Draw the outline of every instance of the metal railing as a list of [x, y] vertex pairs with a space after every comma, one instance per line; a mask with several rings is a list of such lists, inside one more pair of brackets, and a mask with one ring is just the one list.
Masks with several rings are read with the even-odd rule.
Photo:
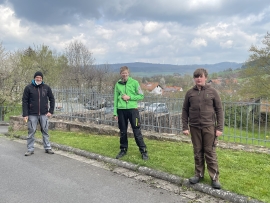
[[[270, 105], [266, 103], [265, 104], [258, 102], [229, 102], [223, 101], [224, 119], [224, 130], [223, 134], [219, 139], [230, 142], [264, 146], [270, 147], [270, 135], [269, 131], [270, 121]], [[56, 100], [55, 112], [54, 117], [67, 120], [76, 120], [76, 121], [117, 126], [117, 122], [113, 119], [113, 94], [105, 94], [87, 90], [77, 89], [52, 89]], [[140, 112], [142, 130], [144, 130], [162, 133], [174, 134], [178, 135], [182, 133], [181, 113], [182, 113], [183, 98], [167, 98], [160, 96], [154, 96], [145, 96], [144, 100], [140, 102], [138, 108]], [[0, 112], [0, 117], [4, 120], [10, 115], [21, 115], [21, 107], [13, 108], [15, 107], [0, 107], [0, 110], [6, 109]], [[161, 105], [158, 108], [154, 107], [153, 103]]]
[[[113, 94], [101, 94], [96, 92], [90, 91], [83, 91], [80, 89], [53, 89], [54, 95], [56, 99], [56, 106], [55, 110], [56, 117], [69, 120], [76, 120], [84, 122], [93, 122], [117, 126], [117, 122], [113, 118]], [[162, 97], [146, 96], [142, 102], [139, 102], [139, 108], [140, 112], [141, 122], [142, 129], [152, 131], [163, 133], [168, 133], [181, 134], [181, 123], [182, 99], [171, 99]], [[155, 107], [153, 106], [153, 102], [158, 105]], [[152, 105], [146, 106], [147, 103]]]
[[259, 103], [243, 102], [223, 102], [224, 118], [224, 136], [221, 138], [226, 141], [247, 144], [258, 145], [270, 147], [270, 132], [269, 134], [270, 126], [270, 105], [258, 102]]

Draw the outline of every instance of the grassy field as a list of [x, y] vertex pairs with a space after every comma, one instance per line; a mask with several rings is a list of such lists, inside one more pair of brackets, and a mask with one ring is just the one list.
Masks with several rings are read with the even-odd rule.
[[9, 120], [9, 117], [15, 115], [22, 115], [22, 110], [21, 105], [16, 105], [18, 106], [5, 106], [0, 107], [0, 116], [2, 116], [1, 119], [2, 120], [6, 122], [10, 121]]
[[222, 140], [229, 142], [239, 143], [253, 145], [264, 146], [270, 148], [270, 131], [264, 131], [266, 130], [262, 128], [261, 130], [255, 129], [254, 131], [243, 129], [231, 128], [224, 126], [224, 130], [223, 134], [226, 135], [222, 137]]
[[[251, 152], [237, 151], [217, 148], [218, 157], [220, 172], [220, 181], [224, 189], [239, 194], [260, 200], [266, 202], [270, 202], [270, 197], [269, 193], [270, 189], [269, 179], [270, 169], [269, 165], [270, 161], [270, 157], [269, 154], [250, 153]], [[127, 156], [123, 157], [122, 160], [159, 170], [180, 176], [184, 178], [188, 178], [194, 175], [194, 164], [192, 146], [193, 145], [179, 142], [160, 141], [145, 139], [148, 149], [150, 159], [147, 161], [143, 161], [133, 138], [129, 138], [129, 148]], [[93, 135], [77, 132], [70, 132], [50, 131], [51, 137], [51, 141], [57, 143], [99, 154], [109, 157], [114, 158], [119, 151], [119, 138], [115, 136], [107, 136]], [[210, 180], [207, 171], [203, 183], [210, 184]], [[26, 135], [27, 131], [18, 131], [13, 134], [20, 135]], [[41, 132], [37, 133], [37, 137], [41, 137]]]

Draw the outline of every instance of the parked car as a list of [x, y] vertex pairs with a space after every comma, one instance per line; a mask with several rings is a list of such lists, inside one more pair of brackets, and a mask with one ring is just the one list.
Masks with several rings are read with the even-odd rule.
[[114, 107], [112, 106], [108, 106], [110, 107], [105, 107], [105, 114], [113, 114], [114, 111]]
[[147, 111], [148, 109], [151, 104], [151, 102], [139, 102], [138, 105], [138, 110], [141, 111]]
[[110, 101], [110, 100], [106, 102], [106, 107], [113, 107], [114, 105], [114, 101]]
[[84, 105], [85, 107], [83, 108], [90, 110], [95, 110], [100, 109], [107, 106], [107, 102], [105, 98], [101, 97], [98, 97], [94, 99], [86, 102]]
[[64, 110], [64, 108], [62, 104], [56, 103], [55, 104], [55, 111], [59, 111], [63, 112]]
[[145, 110], [148, 112], [159, 113], [167, 113], [169, 112], [166, 104], [164, 103], [153, 103], [148, 107], [149, 108]]

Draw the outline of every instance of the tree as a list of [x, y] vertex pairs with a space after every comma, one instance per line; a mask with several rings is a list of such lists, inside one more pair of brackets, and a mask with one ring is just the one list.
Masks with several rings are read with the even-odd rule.
[[210, 78], [215, 79], [219, 78], [218, 77], [218, 74], [216, 73], [212, 73], [210, 76]]
[[9, 96], [7, 95], [10, 95], [9, 90], [9, 89], [7, 86], [8, 82], [7, 82], [8, 80], [11, 76], [12, 69], [9, 68], [11, 68], [10, 63], [11, 62], [9, 59], [10, 53], [5, 51], [4, 46], [3, 48], [2, 43], [0, 43], [0, 105], [2, 105], [9, 100]]
[[159, 86], [160, 85], [164, 88], [166, 84], [164, 77], [161, 77], [159, 82]]
[[35, 71], [42, 71], [44, 74], [44, 81], [52, 86], [56, 86], [62, 83], [61, 74], [65, 66], [66, 61], [63, 56], [59, 56], [53, 53], [48, 47], [44, 45], [33, 48], [29, 47], [25, 50], [19, 50], [13, 53], [7, 52], [5, 50], [2, 46], [0, 43], [0, 105], [17, 105], [21, 100], [23, 92], [25, 86], [29, 84], [33, 78]]
[[65, 55], [68, 61], [69, 70], [65, 73], [66, 77], [69, 81], [69, 85], [73, 85], [77, 87], [82, 87], [82, 86], [86, 87], [92, 84], [93, 84], [93, 80], [95, 79], [96, 73], [96, 69], [94, 66], [94, 62], [95, 60], [92, 53], [83, 43], [76, 40], [67, 45], [65, 49]]
[[270, 49], [270, 33], [267, 33], [262, 41], [263, 47], [259, 48], [259, 47], [252, 45], [250, 49], [248, 50], [252, 53], [251, 54], [245, 64], [246, 68], [242, 70], [242, 78], [243, 76], [245, 81], [244, 83], [241, 90], [240, 91], [241, 95], [247, 97], [252, 98], [256, 97], [259, 98], [261, 97], [266, 98], [270, 96], [270, 90], [269, 92], [270, 84]]
[[96, 77], [98, 85], [98, 91], [101, 92], [106, 89], [105, 87], [107, 86], [106, 81], [108, 80], [104, 80], [106, 77], [109, 71], [109, 65], [107, 64], [105, 64], [101, 66], [96, 68], [96, 76], [98, 77]]
[[40, 46], [36, 46], [33, 48], [29, 47], [25, 50], [21, 51], [17, 51], [17, 54], [20, 59], [17, 64], [16, 70], [20, 73], [22, 80], [25, 80], [24, 85], [28, 84], [33, 78], [34, 73], [37, 71], [41, 71], [44, 75], [44, 81], [52, 86], [58, 86], [62, 84], [64, 77], [62, 76], [66, 69], [67, 65], [67, 61], [63, 55], [59, 55], [51, 50], [45, 44]]

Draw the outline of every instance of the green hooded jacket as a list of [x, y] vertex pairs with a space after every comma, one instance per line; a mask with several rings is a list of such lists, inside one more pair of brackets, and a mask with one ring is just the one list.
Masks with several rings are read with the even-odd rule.
[[[130, 77], [129, 76], [127, 82], [123, 82], [121, 79], [117, 81], [116, 85], [115, 83], [114, 96], [114, 116], [117, 116], [117, 109], [133, 109], [138, 107], [137, 101], [140, 100], [144, 99], [144, 95], [142, 91], [138, 81]], [[124, 95], [124, 94], [128, 95], [130, 98], [127, 103], [126, 101], [122, 99], [122, 95]]]

